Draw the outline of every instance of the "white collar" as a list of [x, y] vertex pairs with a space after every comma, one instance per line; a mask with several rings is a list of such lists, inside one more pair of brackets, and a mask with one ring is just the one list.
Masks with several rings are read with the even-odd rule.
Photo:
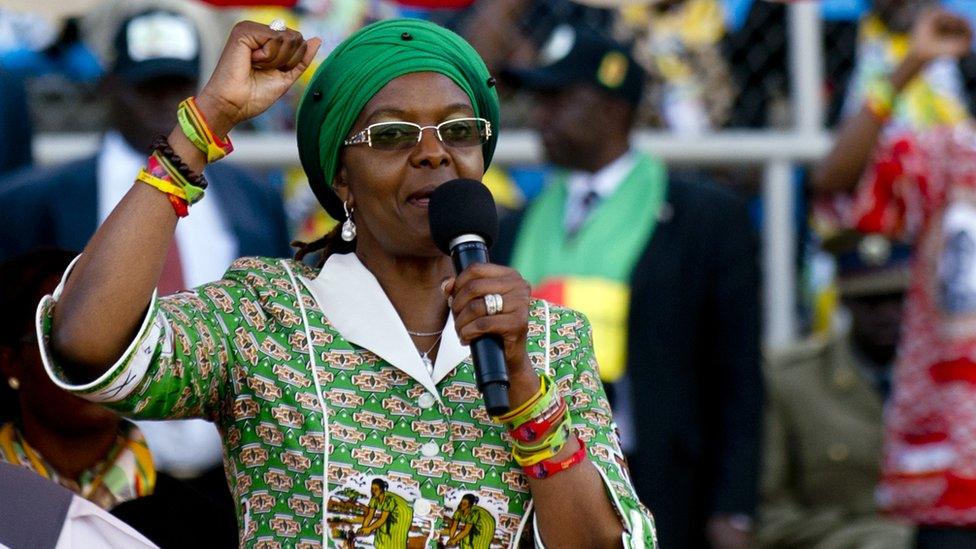
[[317, 277], [311, 280], [301, 278], [330, 323], [346, 340], [369, 350], [419, 382], [439, 400], [436, 384], [450, 373], [456, 366], [470, 355], [470, 348], [461, 344], [457, 336], [452, 315], [448, 315], [434, 366], [433, 376], [428, 372], [400, 317], [374, 275], [362, 264], [354, 253], [333, 255], [328, 258]]
[[599, 170], [593, 173], [574, 171], [570, 174], [569, 185], [569, 192], [571, 196], [581, 197], [591, 190], [596, 192], [602, 198], [606, 198], [614, 192], [632, 170], [637, 161], [637, 155], [632, 151], [628, 151]]

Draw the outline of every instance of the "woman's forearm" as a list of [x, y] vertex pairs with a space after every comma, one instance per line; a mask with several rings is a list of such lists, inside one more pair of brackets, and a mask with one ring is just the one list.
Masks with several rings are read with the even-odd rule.
[[[96, 232], [86, 247], [82, 257], [74, 268], [54, 311], [52, 336], [53, 350], [61, 359], [67, 374], [77, 382], [89, 381], [96, 378], [121, 356], [136, 334], [162, 270], [178, 219], [167, 196], [150, 186], [136, 182]], [[170, 143], [175, 152], [197, 173], [203, 169], [205, 158], [176, 128], [170, 136]]]
[[[601, 548], [621, 546], [623, 529], [621, 521], [614, 510], [603, 481], [595, 465], [587, 459], [578, 465], [546, 479], [541, 480], [529, 478], [529, 482], [541, 537], [547, 547]], [[580, 447], [573, 437], [553, 460], [561, 461], [570, 457]]]
[[[856, 186], [873, 153], [885, 124], [866, 107], [862, 107], [858, 114], [845, 121], [838, 132], [833, 147], [826, 157], [818, 164], [814, 171], [812, 181], [814, 189], [820, 192], [849, 191]], [[904, 88], [921, 70], [923, 63], [913, 56], [909, 56], [901, 63], [889, 81], [896, 94], [900, 93]]]

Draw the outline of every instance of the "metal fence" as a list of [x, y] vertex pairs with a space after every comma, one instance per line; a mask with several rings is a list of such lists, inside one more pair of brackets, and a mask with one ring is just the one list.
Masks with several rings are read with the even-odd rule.
[[[693, 137], [681, 137], [662, 131], [637, 131], [633, 137], [636, 148], [651, 152], [670, 164], [761, 165], [764, 171], [762, 185], [763, 211], [764, 339], [767, 348], [780, 348], [798, 338], [796, 250], [797, 237], [793, 211], [795, 200], [794, 165], [818, 160], [831, 145], [830, 134], [824, 129], [825, 103], [823, 95], [824, 69], [824, 31], [817, 0], [801, 0], [786, 5], [785, 34], [788, 41], [787, 68], [792, 128], [776, 130], [725, 130]], [[253, 166], [271, 167], [298, 164], [294, 134], [234, 133], [236, 154], [227, 160]], [[48, 134], [37, 135], [34, 145], [36, 161], [50, 163], [93, 153], [98, 144], [97, 134]], [[502, 165], [541, 161], [541, 145], [533, 132], [524, 129], [502, 132], [494, 160]]]

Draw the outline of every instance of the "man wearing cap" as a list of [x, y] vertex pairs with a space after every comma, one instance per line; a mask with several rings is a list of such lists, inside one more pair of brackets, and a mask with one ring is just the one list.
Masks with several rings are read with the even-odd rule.
[[880, 472], [883, 433], [882, 410], [890, 390], [891, 370], [900, 333], [903, 301], [908, 282], [910, 248], [877, 235], [862, 236], [848, 231], [825, 241], [824, 248], [836, 256], [838, 267], [838, 289], [849, 319], [848, 326], [827, 338], [807, 341], [771, 357], [766, 368], [768, 397], [762, 494], [757, 537], [763, 547], [849, 547], [886, 549], [912, 546], [912, 527], [880, 516], [873, 497]]
[[[200, 34], [190, 18], [178, 12], [151, 9], [127, 17], [113, 32], [115, 58], [101, 84], [107, 105], [109, 125], [97, 154], [62, 165], [19, 172], [0, 185], [0, 198], [5, 206], [0, 226], [0, 260], [43, 246], [79, 251], [132, 185], [132, 176], [144, 165], [155, 136], [168, 134], [176, 122], [177, 105], [196, 91], [201, 68]], [[207, 167], [206, 176], [211, 183], [208, 193], [217, 198], [194, 205], [194, 215], [179, 223], [158, 287], [163, 295], [219, 278], [228, 264], [241, 255], [289, 256], [288, 236], [280, 192], [230, 164], [220, 163]], [[181, 422], [140, 422], [158, 468], [179, 477], [195, 477], [207, 471], [205, 487], [226, 492], [221, 465], [220, 441], [214, 425], [200, 420]]]
[[493, 254], [494, 260], [510, 262], [533, 286], [534, 295], [581, 310], [592, 321], [597, 358], [638, 492], [655, 517], [662, 547], [745, 547], [750, 541], [751, 517], [757, 501], [762, 397], [759, 345], [757, 243], [744, 205], [727, 192], [704, 181], [671, 177], [659, 160], [630, 148], [629, 139], [636, 107], [641, 98], [644, 74], [625, 47], [585, 27], [558, 27], [542, 51], [543, 66], [533, 70], [508, 70], [502, 75], [515, 85], [538, 93], [534, 119], [548, 160], [560, 168], [540, 197], [522, 214], [511, 217]]

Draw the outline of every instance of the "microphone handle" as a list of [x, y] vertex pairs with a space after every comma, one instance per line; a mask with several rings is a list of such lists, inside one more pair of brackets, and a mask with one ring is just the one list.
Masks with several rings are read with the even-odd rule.
[[[498, 336], [486, 335], [473, 340], [470, 346], [473, 359], [478, 387], [483, 396], [487, 412], [493, 416], [501, 415], [510, 410], [508, 394], [509, 382], [502, 341]], [[457, 245], [452, 250], [452, 260], [455, 271], [459, 274], [472, 264], [489, 262], [488, 250], [485, 244], [479, 241], [468, 241]]]

